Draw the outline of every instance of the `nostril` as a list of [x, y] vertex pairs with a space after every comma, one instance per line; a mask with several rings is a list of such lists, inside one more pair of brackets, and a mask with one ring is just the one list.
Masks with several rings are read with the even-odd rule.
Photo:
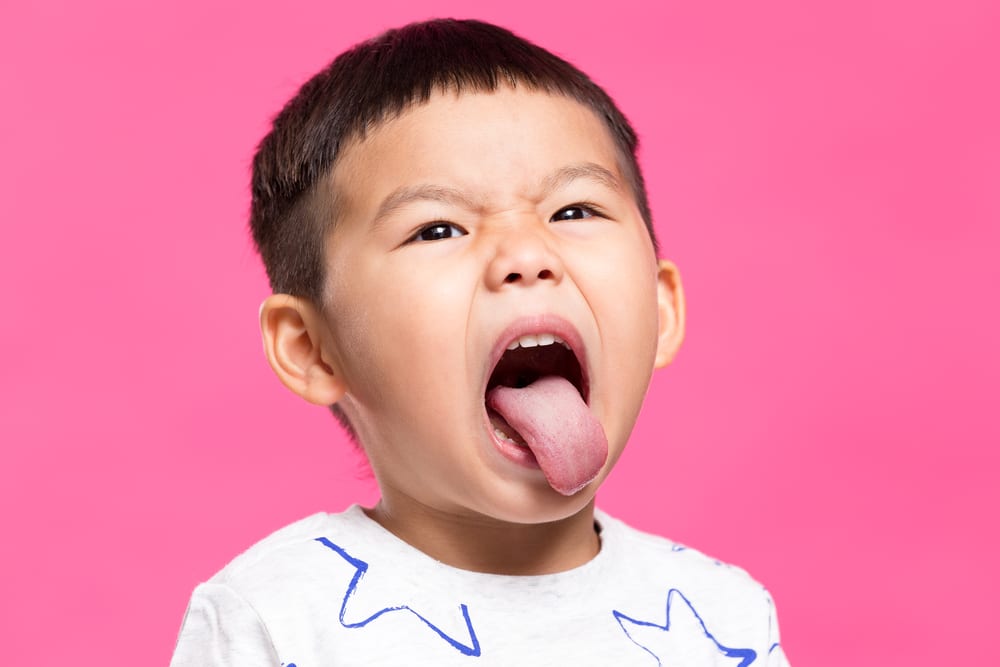
[[552, 279], [553, 275], [551, 271], [546, 268], [538, 273], [538, 278], [541, 280], [545, 280]]
[[517, 281], [521, 279], [521, 274], [517, 273], [510, 273], [505, 277], [504, 282], [507, 283], [512, 283]]

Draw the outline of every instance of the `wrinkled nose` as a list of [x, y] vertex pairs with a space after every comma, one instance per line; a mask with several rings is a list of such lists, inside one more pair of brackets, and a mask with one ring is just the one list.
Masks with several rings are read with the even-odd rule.
[[550, 247], [539, 231], [509, 230], [497, 244], [495, 254], [487, 271], [487, 284], [490, 289], [497, 290], [513, 286], [530, 286], [543, 281], [550, 281], [555, 284], [561, 281], [564, 270], [560, 257]]

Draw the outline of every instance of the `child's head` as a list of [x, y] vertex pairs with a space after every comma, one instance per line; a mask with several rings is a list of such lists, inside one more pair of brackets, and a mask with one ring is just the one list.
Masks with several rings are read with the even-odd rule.
[[320, 301], [324, 274], [323, 240], [337, 220], [336, 200], [332, 198], [326, 178], [341, 156], [343, 144], [375, 130], [382, 122], [428, 100], [433, 92], [490, 92], [506, 86], [564, 95], [590, 108], [605, 124], [620, 154], [621, 166], [655, 247], [656, 241], [641, 171], [636, 160], [637, 138], [631, 125], [606, 93], [573, 65], [499, 27], [477, 21], [435, 20], [389, 31], [341, 54], [329, 66], [306, 83], [273, 121], [273, 129], [259, 145], [253, 164], [251, 229], [274, 291]]
[[275, 292], [261, 311], [268, 359], [286, 385], [312, 402], [338, 406], [336, 413], [358, 435], [384, 496], [453, 512], [470, 511], [509, 521], [551, 521], [586, 505], [620, 453], [634, 423], [654, 365], [670, 361], [683, 332], [683, 303], [674, 267], [656, 261], [656, 244], [636, 152], [635, 133], [607, 95], [573, 66], [501, 29], [477, 22], [437, 21], [394, 30], [352, 49], [307, 83], [276, 119], [254, 160], [252, 230]]

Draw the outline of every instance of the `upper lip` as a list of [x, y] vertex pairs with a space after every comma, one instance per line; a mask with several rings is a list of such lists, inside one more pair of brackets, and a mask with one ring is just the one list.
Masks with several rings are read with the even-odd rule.
[[510, 343], [524, 335], [553, 334], [564, 340], [575, 356], [581, 370], [583, 386], [581, 388], [585, 400], [589, 399], [590, 371], [587, 361], [586, 349], [581, 334], [571, 322], [557, 315], [551, 314], [541, 314], [519, 317], [505, 328], [495, 341], [490, 354], [487, 372], [484, 379], [483, 395], [489, 380]]

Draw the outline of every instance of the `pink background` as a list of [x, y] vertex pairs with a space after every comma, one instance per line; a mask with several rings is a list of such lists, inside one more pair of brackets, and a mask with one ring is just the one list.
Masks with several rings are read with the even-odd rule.
[[306, 405], [278, 385], [262, 357], [255, 319], [267, 286], [246, 232], [248, 161], [271, 116], [302, 82], [342, 49], [389, 26], [438, 15], [475, 16], [504, 24], [576, 62], [614, 95], [643, 136], [643, 161], [665, 253], [684, 270], [690, 306], [689, 340], [674, 367], [658, 374], [630, 448], [599, 498], [611, 513], [745, 567], [771, 588], [780, 609], [785, 649], [796, 666], [992, 664], [998, 588], [998, 302], [1000, 238], [1000, 6], [995, 2], [690, 2], [550, 5], [514, 0], [478, 8], [458, 1], [159, 3], [50, 1], [6, 4], [0, 12], [0, 179], [3, 372], [0, 376], [0, 500], [4, 544], [0, 624], [6, 663], [41, 665], [166, 665], [191, 588], [267, 532], [309, 513], [376, 499], [374, 486], [325, 411]]

